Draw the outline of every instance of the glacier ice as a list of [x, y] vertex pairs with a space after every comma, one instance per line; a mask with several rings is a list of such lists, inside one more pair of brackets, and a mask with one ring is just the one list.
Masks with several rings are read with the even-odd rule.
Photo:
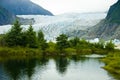
[[[49, 42], [49, 40], [54, 41], [55, 41], [56, 38], [59, 34], [64, 33], [75, 30], [86, 30], [86, 29], [95, 25], [100, 22], [100, 20], [104, 19], [106, 17], [106, 13], [70, 13], [66, 14], [58, 15], [54, 16], [50, 16], [36, 15], [16, 15], [19, 17], [25, 18], [29, 19], [34, 18], [35, 22], [33, 25], [34, 30], [37, 31], [40, 29], [44, 32], [45, 36], [45, 37]], [[0, 33], [4, 33], [10, 29], [11, 25], [3, 25], [5, 26], [0, 26]], [[25, 29], [27, 29], [29, 25], [23, 25], [21, 26]]]

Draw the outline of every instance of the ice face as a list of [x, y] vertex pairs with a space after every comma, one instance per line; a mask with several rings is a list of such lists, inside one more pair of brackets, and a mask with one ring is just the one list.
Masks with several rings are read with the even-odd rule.
[[[34, 18], [35, 22], [33, 25], [34, 30], [37, 31], [40, 29], [44, 32], [45, 36], [45, 37], [48, 41], [50, 40], [55, 41], [56, 37], [60, 34], [68, 32], [72, 30], [84, 30], [95, 25], [101, 20], [105, 18], [106, 14], [107, 13], [83, 13], [85, 14], [81, 13], [68, 13], [70, 14], [65, 14], [54, 16], [50, 16], [34, 15], [17, 15], [20, 17], [30, 19], [30, 18]], [[10, 29], [11, 26], [10, 25], [6, 25], [4, 26], [0, 26], [1, 27], [0, 32], [0, 33], [4, 33], [5, 32], [9, 29]], [[22, 25], [23, 28], [26, 29], [28, 28], [28, 25]]]

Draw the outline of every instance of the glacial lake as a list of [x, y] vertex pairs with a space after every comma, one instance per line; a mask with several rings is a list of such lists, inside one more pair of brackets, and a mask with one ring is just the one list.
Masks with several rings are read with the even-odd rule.
[[110, 74], [105, 70], [102, 68], [105, 64], [104, 63], [100, 61], [100, 58], [92, 57], [86, 57], [88, 58], [82, 57], [73, 56], [70, 58], [62, 57], [58, 57], [46, 59], [47, 58], [43, 57], [39, 59], [23, 60], [11, 60], [4, 62], [0, 62], [0, 80], [117, 80], [113, 78], [111, 74]]

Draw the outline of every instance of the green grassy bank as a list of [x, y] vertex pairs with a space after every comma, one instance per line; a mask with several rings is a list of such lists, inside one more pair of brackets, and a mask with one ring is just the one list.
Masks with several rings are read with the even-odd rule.
[[43, 54], [40, 53], [42, 53], [41, 50], [37, 49], [28, 48], [16, 47], [8, 48], [10, 47], [0, 47], [0, 60], [4, 60], [17, 59], [22, 59], [35, 58], [39, 57]]
[[107, 70], [108, 71], [113, 74], [120, 75], [120, 50], [116, 50], [118, 51], [110, 52], [107, 56], [107, 57], [102, 60], [107, 64], [103, 67], [103, 68]]

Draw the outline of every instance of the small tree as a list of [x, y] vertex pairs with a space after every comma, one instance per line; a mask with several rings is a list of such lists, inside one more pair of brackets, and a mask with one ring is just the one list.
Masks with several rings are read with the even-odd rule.
[[21, 39], [22, 41], [22, 35], [21, 37], [22, 31], [22, 29], [20, 24], [18, 20], [16, 20], [11, 29], [7, 34], [6, 32], [6, 36], [5, 34], [4, 39], [7, 45], [10, 46], [18, 46], [22, 44]]
[[62, 51], [64, 49], [68, 47], [69, 45], [68, 41], [68, 37], [64, 34], [62, 34], [56, 38], [57, 44], [57, 48]]
[[76, 47], [77, 45], [78, 43], [79, 45], [80, 39], [78, 37], [74, 37], [76, 38], [70, 40], [69, 43], [70, 41], [70, 46], [72, 47]]
[[48, 48], [46, 50], [47, 53], [50, 53], [55, 54], [56, 52], [56, 48], [55, 50], [56, 44], [54, 42], [50, 41], [49, 43], [48, 41]]
[[5, 46], [6, 42], [5, 44], [4, 35], [4, 34], [0, 34], [0, 46]]
[[108, 50], [114, 50], [115, 45], [112, 43], [112, 41], [108, 42], [107, 41], [105, 48]]
[[27, 46], [31, 48], [35, 48], [38, 47], [37, 44], [37, 38], [36, 33], [33, 29], [32, 25], [31, 24], [30, 26], [26, 32], [25, 31], [24, 36], [26, 40], [25, 41], [27, 42], [25, 42]]
[[45, 39], [44, 40], [44, 35], [42, 31], [40, 29], [38, 32], [38, 43], [41, 49], [44, 50], [48, 47], [48, 45]]

